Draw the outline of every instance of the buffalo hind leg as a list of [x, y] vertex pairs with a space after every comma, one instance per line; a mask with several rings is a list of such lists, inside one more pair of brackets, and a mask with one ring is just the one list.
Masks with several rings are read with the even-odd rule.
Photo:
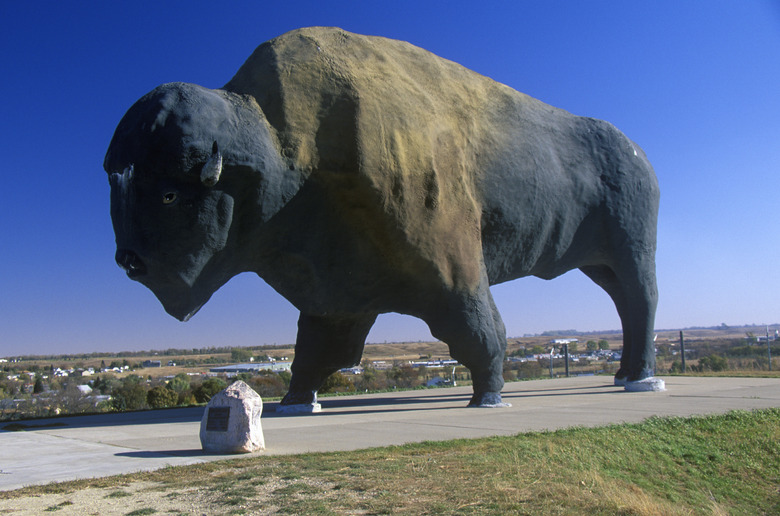
[[504, 407], [510, 405], [501, 401], [501, 390], [504, 384], [503, 375], [503, 363], [506, 347], [505, 328], [488, 287], [487, 280], [485, 276], [476, 294], [449, 293], [449, 299], [441, 304], [438, 309], [424, 318], [434, 336], [448, 345], [451, 356], [469, 369], [471, 373], [474, 393], [468, 406], [489, 407]]
[[657, 302], [657, 291], [654, 266], [652, 260], [646, 264], [642, 262], [633, 265], [621, 273], [617, 273], [607, 265], [581, 267], [583, 272], [610, 295], [617, 309], [623, 329], [623, 349], [620, 368], [615, 376], [615, 385], [625, 385], [630, 390], [663, 390], [662, 380], [653, 380], [655, 369], [655, 352], [653, 334], [654, 321]]
[[376, 314], [354, 314], [327, 316], [315, 316], [302, 313], [299, 318], [294, 360], [291, 368], [292, 376], [289, 390], [279, 405], [282, 412], [312, 411], [311, 407], [316, 407], [317, 391], [328, 377], [339, 369], [356, 365], [360, 363], [366, 338], [377, 316]]

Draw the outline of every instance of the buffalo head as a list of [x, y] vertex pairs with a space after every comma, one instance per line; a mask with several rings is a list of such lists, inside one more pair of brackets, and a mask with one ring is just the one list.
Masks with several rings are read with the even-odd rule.
[[131, 279], [139, 281], [153, 291], [168, 313], [185, 322], [205, 303], [216, 290], [234, 275], [247, 270], [246, 250], [233, 244], [240, 237], [236, 229], [241, 211], [253, 211], [254, 220], [267, 219], [280, 208], [285, 199], [280, 183], [284, 182], [280, 171], [284, 170], [273, 133], [256, 103], [252, 99], [221, 90], [211, 90], [190, 84], [175, 83], [159, 86], [134, 104], [119, 123], [106, 154], [104, 168], [109, 175], [111, 190], [111, 215], [117, 243], [116, 261]]

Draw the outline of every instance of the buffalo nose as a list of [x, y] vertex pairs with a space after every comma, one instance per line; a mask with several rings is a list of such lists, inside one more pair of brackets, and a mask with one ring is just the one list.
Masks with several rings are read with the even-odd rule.
[[117, 263], [127, 274], [132, 279], [144, 275], [146, 272], [146, 266], [136, 253], [130, 250], [120, 249], [116, 251], [115, 259]]

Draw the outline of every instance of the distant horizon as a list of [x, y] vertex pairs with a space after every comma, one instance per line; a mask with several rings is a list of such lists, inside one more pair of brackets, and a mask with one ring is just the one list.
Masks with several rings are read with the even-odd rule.
[[[26, 355], [22, 354], [15, 354], [0, 356], [0, 359], [28, 359], [62, 357], [82, 355], [108, 356], [129, 353], [139, 354], [146, 353], [152, 355], [171, 350], [229, 349], [266, 348], [284, 348], [295, 347], [295, 342], [281, 344], [277, 343], [272, 344], [240, 345], [215, 345], [189, 348], [183, 347], [153, 348], [125, 349], [117, 351], [106, 351], [102, 350], [94, 351]], [[568, 330], [549, 330], [531, 335], [517, 336], [507, 336], [507, 340], [529, 338], [564, 336], [581, 336], [592, 335], [621, 334], [623, 330], [600, 330], [590, 331]], [[704, 326], [694, 326], [679, 328], [656, 329], [655, 333], [695, 330], [740, 329], [751, 328], [762, 329], [767, 327], [772, 331], [780, 331], [780, 323], [758, 324], [728, 325], [724, 328], [722, 325]], [[376, 345], [428, 343], [443, 341], [436, 339], [418, 339], [420, 340], [382, 341], [366, 341], [365, 346]], [[759, 338], [763, 334], [757, 334]]]

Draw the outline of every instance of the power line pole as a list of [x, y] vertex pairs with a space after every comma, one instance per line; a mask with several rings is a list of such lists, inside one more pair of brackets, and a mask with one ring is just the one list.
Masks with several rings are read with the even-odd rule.
[[686, 372], [685, 349], [683, 332], [681, 329], [680, 333], [680, 337], [681, 357], [681, 370], [683, 374]]
[[553, 346], [550, 353], [550, 377], [551, 379], [554, 378], [553, 371], [553, 367], [554, 353], [555, 349], [554, 346]]
[[769, 337], [769, 333], [768, 324], [766, 328], [767, 352], [768, 350], [768, 368], [770, 372], [772, 369], [772, 364], [771, 349]]

